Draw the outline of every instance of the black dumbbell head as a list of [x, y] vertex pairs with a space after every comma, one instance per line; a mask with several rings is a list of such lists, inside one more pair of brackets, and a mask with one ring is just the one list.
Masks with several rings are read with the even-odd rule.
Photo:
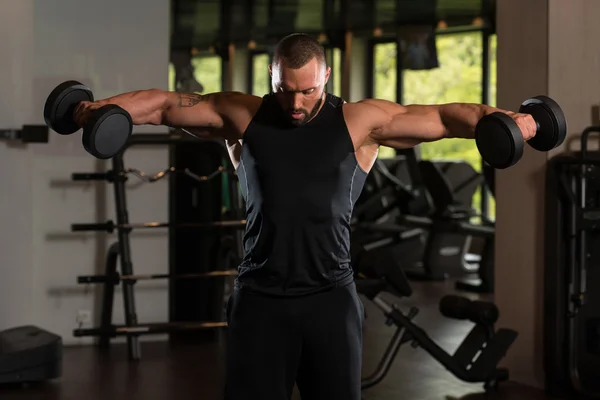
[[116, 105], [112, 104], [108, 104], [94, 111], [91, 117], [87, 120], [82, 137], [82, 143], [85, 149], [96, 158], [103, 159], [107, 159], [113, 157], [123, 149], [132, 132], [132, 119], [128, 112]]
[[528, 143], [531, 147], [539, 151], [548, 151], [557, 147], [565, 141], [567, 130], [566, 119], [564, 113], [558, 104], [553, 100], [546, 96], [537, 96], [524, 101], [519, 110], [520, 113], [531, 114], [538, 125], [538, 129], [535, 137], [529, 140]]
[[468, 312], [471, 304], [471, 300], [461, 296], [455, 295], [446, 295], [440, 300], [439, 305], [439, 310], [442, 315], [448, 318], [462, 320], [470, 318]]
[[81, 129], [75, 122], [73, 118], [74, 110], [81, 101], [95, 101], [91, 89], [77, 81], [66, 81], [58, 86], [51, 92], [46, 101], [44, 108], [44, 118], [46, 123], [51, 129], [60, 134], [65, 135], [71, 134]]
[[507, 168], [517, 163], [521, 158], [523, 154], [523, 144], [524, 142], [522, 132], [514, 120], [509, 116], [500, 112], [496, 112], [484, 116], [478, 123], [476, 127], [476, 143], [478, 150], [481, 155], [483, 160], [492, 167], [498, 169], [502, 169]]

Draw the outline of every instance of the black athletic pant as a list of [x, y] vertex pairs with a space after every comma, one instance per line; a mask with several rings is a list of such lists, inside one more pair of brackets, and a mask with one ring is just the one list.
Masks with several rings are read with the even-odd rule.
[[290, 298], [274, 298], [234, 291], [228, 304], [228, 341], [225, 400], [289, 400], [296, 382], [303, 400], [361, 400], [361, 376], [363, 305], [357, 294], [355, 284], [304, 297]]

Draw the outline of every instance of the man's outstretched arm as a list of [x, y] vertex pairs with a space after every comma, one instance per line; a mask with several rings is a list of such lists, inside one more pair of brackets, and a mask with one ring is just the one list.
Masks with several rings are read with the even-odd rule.
[[474, 139], [476, 125], [482, 117], [494, 112], [504, 112], [516, 121], [521, 130], [526, 141], [535, 135], [537, 125], [530, 115], [511, 112], [484, 105], [467, 103], [453, 103], [437, 105], [414, 105], [404, 106], [386, 100], [368, 99], [357, 103], [372, 117], [371, 133], [370, 137], [380, 145], [398, 148], [408, 147], [423, 142], [435, 141], [445, 138], [457, 138]]
[[75, 119], [81, 127], [92, 110], [107, 104], [115, 104], [126, 110], [131, 115], [134, 125], [163, 125], [185, 129], [193, 133], [217, 132], [222, 129], [228, 127], [228, 132], [233, 128], [240, 127], [253, 114], [260, 104], [260, 98], [237, 92], [220, 92], [204, 94], [169, 92], [157, 89], [150, 89], [125, 93], [105, 99], [92, 102], [81, 102], [75, 113]]

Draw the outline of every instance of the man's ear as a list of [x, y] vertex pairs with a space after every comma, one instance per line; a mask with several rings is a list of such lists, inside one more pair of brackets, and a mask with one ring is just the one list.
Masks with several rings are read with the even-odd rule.
[[326, 68], [325, 75], [325, 83], [327, 84], [328, 81], [331, 73], [331, 67], [327, 66]]

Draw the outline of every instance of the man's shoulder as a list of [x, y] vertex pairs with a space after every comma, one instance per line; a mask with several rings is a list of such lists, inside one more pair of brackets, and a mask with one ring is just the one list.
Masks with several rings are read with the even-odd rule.
[[227, 92], [227, 96], [224, 97], [224, 102], [230, 104], [235, 105], [244, 109], [252, 114], [255, 114], [261, 106], [263, 102], [263, 98], [255, 95], [239, 92], [231, 91], [233, 92]]
[[230, 91], [218, 101], [218, 112], [222, 115], [224, 119], [228, 121], [228, 126], [231, 131], [236, 133], [236, 136], [242, 136], [247, 129], [249, 125], [258, 113], [263, 102], [263, 98], [253, 95], [241, 92]]
[[381, 109], [367, 99], [354, 102], [350, 102], [344, 101], [343, 105], [342, 105], [345, 115], [351, 118], [358, 117], [364, 117], [373, 113], [381, 112]]

